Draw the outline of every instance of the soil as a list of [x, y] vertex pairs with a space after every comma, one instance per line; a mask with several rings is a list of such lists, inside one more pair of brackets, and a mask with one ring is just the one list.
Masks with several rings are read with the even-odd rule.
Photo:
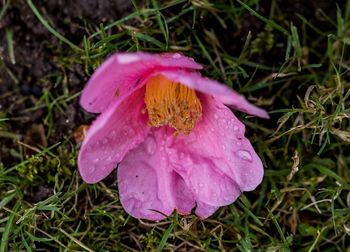
[[[25, 0], [13, 1], [0, 21], [0, 59], [7, 68], [0, 67], [0, 112], [5, 113], [7, 118], [15, 118], [17, 119], [6, 124], [8, 132], [15, 132], [23, 137], [33, 134], [32, 123], [42, 124], [47, 112], [46, 108], [31, 110], [37, 103], [45, 89], [52, 89], [57, 79], [57, 73], [62, 67], [58, 57], [70, 57], [71, 50], [66, 50], [66, 45], [60, 46], [60, 41], [54, 36], [41, 24], [28, 5]], [[86, 0], [71, 1], [67, 0], [50, 0], [46, 1], [32, 1], [38, 10], [44, 15], [45, 19], [50, 21], [58, 32], [77, 45], [81, 44], [83, 36], [86, 32], [85, 27], [90, 26], [95, 27], [102, 23], [109, 23], [121, 17], [132, 10], [131, 2], [127, 0], [102, 1]], [[54, 113], [55, 124], [48, 145], [52, 144], [65, 138], [79, 125], [83, 122], [89, 122], [94, 116], [84, 113], [79, 107], [77, 98], [73, 103], [69, 105], [65, 113]], [[88, 78], [81, 65], [75, 64], [71, 70], [67, 73], [70, 93], [76, 93], [82, 89]], [[1, 138], [0, 162], [6, 166], [11, 164], [14, 160], [9, 153], [14, 143], [12, 139]], [[12, 31], [14, 51], [15, 64], [11, 61], [7, 46], [6, 31]], [[52, 81], [45, 84], [41, 81], [44, 77]], [[61, 51], [63, 55], [56, 55]], [[57, 90], [53, 92], [63, 92]]]

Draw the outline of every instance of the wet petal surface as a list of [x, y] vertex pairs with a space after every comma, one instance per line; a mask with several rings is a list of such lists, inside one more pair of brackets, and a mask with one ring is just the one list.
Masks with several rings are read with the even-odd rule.
[[[174, 138], [172, 145], [173, 151], [181, 152], [193, 159], [197, 159], [201, 157], [210, 160], [211, 164], [212, 170], [226, 175], [236, 183], [241, 191], [248, 191], [253, 190], [261, 183], [263, 176], [263, 166], [259, 157], [256, 153], [248, 139], [244, 136], [245, 132], [245, 126], [234, 115], [228, 108], [219, 101], [209, 96], [202, 96], [203, 115], [202, 118], [189, 136], [185, 136], [181, 135]], [[204, 167], [203, 173], [197, 176], [202, 176], [208, 168]]]
[[104, 111], [112, 103], [133, 91], [148, 75], [154, 71], [164, 69], [181, 69], [185, 68], [192, 69], [201, 69], [201, 65], [197, 64], [193, 59], [177, 53], [152, 54], [140, 52], [134, 53], [116, 53], [106, 60], [93, 74], [83, 91], [80, 101], [81, 104], [84, 109], [90, 112], [99, 113]]
[[192, 71], [187, 71], [180, 69], [176, 70], [164, 70], [157, 73], [162, 74], [167, 78], [180, 83], [196, 90], [205, 94], [211, 95], [224, 104], [231, 106], [236, 109], [247, 113], [253, 115], [258, 116], [264, 118], [270, 118], [266, 111], [252, 104], [245, 99], [245, 97], [239, 94], [231, 89], [225, 85], [218, 82], [202, 76], [200, 73]]
[[79, 171], [83, 179], [88, 183], [95, 183], [106, 177], [117, 165], [131, 149], [142, 143], [149, 129], [147, 123], [147, 116], [141, 111], [144, 107], [143, 96], [145, 90], [138, 90], [123, 101], [117, 102], [95, 120], [89, 129], [86, 137], [81, 147], [78, 159], [78, 163]]
[[118, 185], [121, 203], [126, 211], [131, 215], [137, 218], [141, 218], [153, 220], [160, 220], [165, 218], [170, 215], [176, 209], [183, 214], [188, 214], [194, 206], [194, 200], [191, 193], [187, 188], [182, 178], [177, 174], [173, 170], [169, 163], [168, 156], [162, 144], [162, 134], [156, 134], [150, 133], [143, 143], [132, 152], [128, 154], [120, 164], [118, 170]]

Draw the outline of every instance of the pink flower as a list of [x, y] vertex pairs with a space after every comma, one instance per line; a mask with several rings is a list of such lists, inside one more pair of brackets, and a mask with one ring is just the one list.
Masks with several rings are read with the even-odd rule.
[[197, 71], [203, 67], [193, 60], [178, 53], [152, 54], [139, 52], [135, 53], [117, 53], [104, 62], [93, 75], [84, 90], [80, 101], [83, 108], [90, 112], [101, 113], [93, 123], [88, 131], [81, 148], [78, 160], [79, 172], [86, 183], [95, 183], [103, 179], [118, 166], [117, 172], [120, 200], [126, 212], [135, 217], [153, 220], [160, 220], [172, 214], [175, 208], [180, 214], [189, 214], [193, 208], [198, 216], [205, 218], [211, 215], [221, 206], [228, 205], [235, 201], [242, 191], [252, 191], [261, 183], [263, 176], [262, 162], [245, 136], [245, 127], [224, 104], [253, 115], [268, 119], [268, 114], [263, 110], [251, 104], [243, 97], [222, 84], [204, 77]]

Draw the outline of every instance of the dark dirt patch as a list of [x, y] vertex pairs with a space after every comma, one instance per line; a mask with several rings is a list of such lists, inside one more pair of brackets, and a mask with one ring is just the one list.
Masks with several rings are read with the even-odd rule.
[[[69, 72], [65, 72], [65, 76], [58, 74], [63, 69], [61, 57], [69, 58], [73, 52], [64, 45], [41, 24], [25, 1], [14, 1], [10, 5], [0, 23], [0, 58], [6, 68], [0, 67], [0, 111], [4, 111], [7, 117], [12, 118], [20, 117], [20, 122], [9, 122], [10, 132], [16, 132], [23, 136], [32, 123], [43, 123], [46, 108], [29, 111], [27, 109], [33, 108], [43, 94], [45, 89], [52, 90], [58, 78], [67, 78], [70, 93], [79, 92], [87, 81], [87, 77], [82, 66], [78, 64], [73, 64]], [[80, 45], [88, 27], [95, 27], [102, 23], [108, 23], [118, 19], [132, 10], [130, 0], [104, 1], [83, 0], [77, 1], [62, 1], [50, 0], [45, 2], [39, 1], [33, 2], [38, 9], [56, 30], [72, 42]], [[53, 118], [55, 125], [52, 131], [52, 136], [49, 140], [49, 145], [65, 139], [81, 121], [87, 121], [91, 116], [84, 113], [79, 107], [76, 101], [69, 105], [65, 113], [54, 113]], [[6, 146], [6, 151], [0, 154], [0, 161], [6, 165], [14, 161], [10, 156], [9, 151], [13, 143], [12, 139], [0, 139]], [[15, 64], [11, 62], [8, 51], [6, 32], [13, 32], [13, 41]], [[54, 93], [61, 94], [63, 89], [55, 88]]]

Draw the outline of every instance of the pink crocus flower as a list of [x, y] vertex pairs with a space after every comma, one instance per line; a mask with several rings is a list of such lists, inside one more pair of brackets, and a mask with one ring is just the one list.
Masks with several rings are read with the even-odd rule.
[[82, 144], [78, 160], [79, 172], [86, 183], [95, 183], [101, 181], [117, 167], [118, 186], [121, 204], [128, 213], [134, 217], [152, 220], [160, 220], [172, 214], [175, 209], [182, 215], [190, 214], [195, 207], [195, 213], [202, 218], [210, 216], [221, 206], [228, 205], [235, 201], [242, 191], [252, 191], [261, 183], [263, 176], [263, 164], [245, 135], [245, 127], [224, 104], [258, 117], [268, 118], [268, 114], [263, 110], [251, 104], [242, 96], [216, 81], [204, 77], [197, 71], [203, 68], [191, 58], [175, 53], [153, 54], [138, 52], [136, 53], [116, 53], [108, 59], [96, 70], [83, 91], [80, 102], [83, 108], [90, 112], [101, 113], [92, 124]]

